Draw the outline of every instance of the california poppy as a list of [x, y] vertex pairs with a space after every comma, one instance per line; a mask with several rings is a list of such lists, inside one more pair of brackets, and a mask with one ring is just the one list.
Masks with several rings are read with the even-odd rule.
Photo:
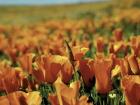
[[19, 56], [18, 60], [20, 64], [23, 69], [24, 70], [28, 72], [30, 75], [32, 72], [32, 64], [33, 60], [32, 62], [34, 55], [35, 57], [35, 55], [31, 53], [26, 53], [28, 54], [25, 54], [21, 56]]
[[[35, 71], [33, 71], [33, 74], [39, 81], [44, 80], [45, 82], [52, 83], [57, 79], [58, 75], [61, 75], [62, 77], [62, 82], [63, 80], [66, 84], [71, 78], [73, 73], [73, 69], [72, 66], [67, 57], [63, 56], [56, 55], [52, 55], [48, 56], [43, 55], [41, 56], [36, 59], [36, 63], [38, 67], [39, 68]], [[42, 79], [39, 77], [38, 73], [41, 74], [42, 77], [43, 75]]]
[[0, 104], [3, 105], [40, 105], [41, 104], [41, 100], [42, 100], [39, 94], [41, 93], [35, 91], [33, 92], [25, 93], [21, 91], [16, 91], [12, 93], [11, 93], [6, 96], [1, 96], [0, 99]]
[[88, 48], [84, 47], [76, 46], [72, 48], [75, 60], [81, 60], [82, 58], [88, 50]]
[[103, 94], [105, 94], [109, 92], [112, 88], [111, 74], [112, 66], [113, 62], [112, 59], [106, 58], [100, 58], [96, 57], [96, 58], [93, 64], [94, 64], [94, 68], [95, 74], [96, 84], [95, 84], [97, 92]]
[[10, 93], [14, 91], [18, 91], [22, 85], [22, 81], [24, 77], [25, 78], [22, 72], [23, 71], [21, 71], [14, 69], [13, 71], [13, 68], [5, 68], [4, 70], [0, 71], [0, 79], [1, 77], [0, 81], [1, 89], [0, 87], [1, 91], [5, 91], [6, 93]]
[[55, 81], [54, 85], [56, 89], [56, 94], [50, 94], [49, 97], [49, 101], [50, 101], [52, 105], [81, 105], [86, 104], [84, 105], [89, 105], [88, 101], [87, 103], [88, 98], [86, 96], [79, 99], [79, 95], [80, 83], [79, 81], [72, 82], [70, 85], [70, 87], [67, 86], [62, 82], [60, 77], [57, 77], [59, 78]]
[[132, 55], [128, 56], [128, 62], [130, 66], [131, 70], [133, 73], [134, 74], [140, 74], [140, 69], [138, 63], [138, 62], [135, 55]]
[[125, 95], [126, 105], [139, 105], [140, 103], [140, 93], [139, 95], [140, 87], [140, 76], [136, 75], [126, 75], [128, 76], [124, 76], [121, 81], [121, 86], [123, 90]]
[[95, 75], [94, 71], [95, 73], [93, 66], [94, 61], [92, 60], [86, 59], [84, 60], [85, 59], [79, 61], [79, 70], [83, 79], [83, 80], [86, 85], [86, 86], [90, 87], [90, 86], [94, 85], [93, 79], [94, 80]]
[[120, 28], [118, 28], [113, 31], [115, 38], [116, 41], [121, 41], [123, 38], [123, 30]]

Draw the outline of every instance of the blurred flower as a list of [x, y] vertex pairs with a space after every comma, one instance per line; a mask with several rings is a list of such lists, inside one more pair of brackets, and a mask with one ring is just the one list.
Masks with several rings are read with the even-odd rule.
[[36, 56], [32, 53], [28, 53], [23, 55], [19, 57], [18, 56], [18, 60], [20, 64], [23, 69], [24, 70], [28, 72], [30, 75], [32, 72], [32, 64], [33, 60], [32, 62], [34, 56]]
[[8, 67], [6, 68], [4, 68], [4, 69], [0, 71], [0, 89], [1, 91], [5, 91], [6, 93], [10, 93], [16, 91], [18, 91], [23, 84], [22, 85], [22, 81], [25, 77], [26, 78], [21, 69], [16, 69], [15, 67], [15, 69]]
[[105, 45], [104, 38], [102, 37], [98, 37], [96, 41], [97, 52], [103, 52], [104, 51]]
[[121, 28], [117, 28], [119, 29], [116, 29], [113, 31], [115, 38], [116, 41], [121, 41], [123, 38], [123, 30]]

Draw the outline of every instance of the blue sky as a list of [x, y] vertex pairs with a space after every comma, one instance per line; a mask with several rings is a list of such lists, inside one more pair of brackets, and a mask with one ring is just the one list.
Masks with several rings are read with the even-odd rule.
[[13, 4], [61, 4], [74, 3], [83, 2], [96, 1], [102, 1], [100, 0], [0, 0], [0, 5], [6, 4], [4, 5]]

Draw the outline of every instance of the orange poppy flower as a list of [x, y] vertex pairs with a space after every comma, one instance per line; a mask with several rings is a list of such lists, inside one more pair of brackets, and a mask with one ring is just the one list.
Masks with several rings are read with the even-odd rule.
[[95, 84], [97, 92], [102, 93], [100, 94], [105, 94], [109, 92], [112, 88], [111, 74], [112, 66], [113, 62], [112, 59], [103, 58], [99, 57], [100, 58], [97, 57], [94, 62], [93, 65], [94, 63], [94, 67], [96, 82], [96, 84]]
[[103, 52], [104, 51], [105, 43], [103, 37], [98, 37], [96, 43], [97, 52]]
[[20, 39], [16, 39], [15, 46], [15, 47], [17, 50], [18, 51], [22, 53], [25, 53], [29, 50], [27, 49], [31, 49], [32, 46], [29, 46], [29, 42], [26, 38], [21, 40]]
[[79, 69], [84, 82], [86, 85], [86, 86], [90, 86], [94, 83], [92, 82], [95, 75], [93, 65], [94, 61], [90, 61], [87, 59], [85, 60], [80, 60], [79, 63]]
[[140, 69], [140, 58], [136, 59], [138, 60], [138, 63]]
[[139, 95], [140, 89], [140, 76], [136, 75], [138, 76], [134, 75], [127, 75], [129, 76], [124, 76], [121, 81], [121, 86], [123, 90], [125, 95], [126, 105], [139, 105], [140, 103], [140, 93]]
[[88, 48], [84, 47], [76, 46], [72, 48], [72, 49], [74, 56], [75, 60], [81, 60], [81, 59], [85, 54], [88, 50]]
[[118, 28], [113, 31], [115, 38], [116, 41], [121, 41], [123, 38], [123, 30], [120, 28]]
[[10, 105], [8, 100], [5, 96], [1, 96], [0, 99], [0, 104], [3, 105]]
[[120, 75], [121, 71], [121, 69], [119, 65], [116, 65], [114, 69], [112, 69], [111, 74], [111, 78], [115, 77]]
[[128, 57], [128, 62], [130, 66], [131, 70], [133, 73], [134, 74], [140, 74], [140, 70], [137, 59], [136, 60], [136, 56], [132, 55], [131, 55], [129, 56]]
[[8, 54], [8, 57], [12, 59], [13, 62], [16, 61], [17, 49], [11, 45], [9, 43], [8, 45], [4, 50], [4, 52], [7, 56]]
[[123, 52], [126, 56], [128, 49], [128, 44], [127, 46], [126, 42], [121, 41], [119, 42], [115, 42], [113, 46], [113, 50], [115, 54], [120, 53], [118, 52]]
[[131, 72], [130, 67], [128, 61], [124, 58], [125, 59], [121, 59], [120, 61], [121, 73], [122, 78], [123, 76], [132, 74], [132, 70]]
[[[113, 68], [115, 68], [117, 65], [117, 68], [120, 68], [118, 69], [114, 69], [114, 71], [112, 69], [112, 72], [116, 73], [117, 74], [121, 74], [121, 76], [123, 76], [127, 75], [132, 74], [131, 70], [130, 69], [129, 64], [126, 58], [117, 58], [113, 53], [111, 57], [113, 60]], [[116, 71], [115, 70], [118, 70], [118, 72]], [[113, 75], [114, 74], [112, 74], [112, 75]]]
[[3, 49], [7, 46], [8, 42], [5, 36], [3, 35], [5, 34], [0, 34], [0, 43], [1, 47], [0, 45], [0, 50], [5, 50]]
[[23, 92], [18, 91], [16, 92], [11, 93], [6, 96], [4, 96], [0, 97], [0, 104], [3, 105], [20, 105], [22, 103], [26, 105], [28, 104], [25, 102], [25, 93]]
[[0, 105], [40, 105], [41, 104], [41, 100], [40, 93], [35, 91], [34, 92], [26, 93], [25, 93], [21, 91], [17, 91], [12, 93], [11, 93], [6, 96], [1, 96], [0, 99]]
[[36, 91], [32, 92], [30, 92], [26, 94], [27, 104], [30, 105], [40, 105], [42, 101], [42, 99], [40, 95], [40, 92]]
[[56, 94], [50, 94], [49, 97], [49, 101], [50, 101], [52, 105], [81, 105], [86, 104], [84, 105], [89, 105], [89, 103], [87, 103], [88, 98], [86, 96], [79, 99], [79, 93], [78, 95], [80, 87], [80, 82], [78, 81], [76, 81], [70, 84], [70, 87], [69, 87], [62, 82], [60, 77], [57, 77], [59, 78], [55, 81], [54, 85], [56, 89]]
[[30, 75], [32, 72], [32, 60], [34, 56], [34, 54], [30, 53], [26, 53], [28, 54], [25, 54], [19, 57], [18, 60], [20, 64], [23, 69], [23, 70], [27, 71]]
[[[63, 56], [55, 55], [45, 56], [43, 55], [41, 56], [36, 59], [36, 63], [38, 67], [39, 68], [35, 71], [33, 71], [33, 74], [36, 78], [37, 79], [40, 81], [42, 80], [48, 82], [48, 83], [52, 83], [57, 79], [58, 75], [61, 75], [62, 76], [62, 80], [66, 83], [71, 79], [73, 73], [73, 69], [72, 66], [67, 57]], [[39, 74], [42, 76], [44, 77], [40, 77]]]
[[23, 73], [22, 72], [22, 71], [17, 70], [9, 67], [10, 68], [5, 68], [5, 69], [0, 71], [0, 88], [2, 91], [6, 91], [7, 93], [11, 93], [11, 92], [19, 90], [19, 89], [22, 85], [22, 81], [24, 77]]
[[135, 36], [131, 37], [130, 41], [130, 45], [134, 54], [137, 56], [140, 56], [140, 36]]
[[88, 97], [86, 96], [81, 96], [76, 105], [94, 105], [91, 103], [86, 102], [88, 101]]

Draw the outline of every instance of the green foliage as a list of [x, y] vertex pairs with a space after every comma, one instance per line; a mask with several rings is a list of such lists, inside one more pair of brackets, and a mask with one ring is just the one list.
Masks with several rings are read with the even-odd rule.
[[104, 54], [106, 57], [109, 53], [108, 44], [105, 44], [104, 53]]
[[49, 93], [53, 93], [55, 91], [54, 87], [50, 84], [44, 84], [46, 83], [42, 84], [39, 86], [39, 88], [40, 94], [42, 98], [42, 102], [41, 105], [50, 105], [50, 101], [49, 103], [48, 98]]
[[28, 81], [31, 82], [32, 82], [36, 79], [31, 75], [29, 73], [28, 77]]
[[80, 14], [76, 17], [79, 19], [86, 18], [94, 18], [95, 17], [95, 13], [92, 11], [86, 11], [88, 12], [84, 12], [78, 13]]
[[89, 49], [85, 54], [83, 58], [83, 59], [86, 58], [94, 58], [96, 53], [96, 48], [95, 45], [94, 47], [92, 43], [90, 47], [89, 45]]
[[112, 81], [113, 81], [113, 90], [108, 93], [109, 94], [99, 94], [96, 90], [95, 86], [91, 87], [85, 87], [84, 83], [81, 83], [80, 92], [79, 90], [80, 95], [85, 95], [89, 97], [88, 103], [89, 102], [90, 102], [94, 104], [95, 105], [125, 105], [125, 101], [124, 96], [121, 89], [120, 88], [120, 78], [118, 77], [114, 77]]
[[12, 62], [11, 67], [19, 67], [20, 64], [17, 62]]
[[[52, 7], [43, 7], [45, 6], [40, 7], [39, 6], [35, 13], [33, 11], [31, 15], [29, 11], [30, 9], [30, 11], [36, 7], [13, 7], [16, 8], [12, 10], [16, 13], [16, 15], [14, 14], [11, 18], [8, 11], [12, 8], [2, 7], [6, 9], [0, 9], [0, 13], [1, 18], [0, 23], [4, 21], [5, 17], [9, 17], [10, 21], [16, 20], [17, 23], [19, 23], [19, 19], [23, 21], [23, 23], [33, 22], [39, 20], [44, 20], [55, 18], [59, 18], [63, 19], [64, 18], [68, 18], [83, 19], [85, 18], [90, 19], [94, 18], [95, 20], [93, 21], [97, 22], [95, 21], [102, 18], [98, 17], [98, 15], [96, 16], [97, 10], [96, 12], [96, 8], [92, 8], [90, 7], [94, 7], [95, 4], [87, 4], [86, 6], [82, 4], [78, 4], [80, 5], [71, 6], [67, 6], [67, 10], [65, 5], [61, 7], [60, 6]], [[69, 46], [67, 42], [66, 42], [68, 50], [68, 55], [72, 65], [74, 69], [74, 73], [68, 85], [72, 82], [79, 80], [81, 81], [81, 86], [79, 91], [80, 95], [80, 96], [84, 95], [88, 96], [89, 100], [87, 100], [95, 105], [125, 105], [125, 100], [124, 96], [120, 87], [120, 77], [114, 77], [112, 80], [113, 84], [113, 88], [109, 93], [105, 94], [99, 94], [96, 90], [95, 85], [95, 81], [91, 81], [93, 86], [89, 87], [86, 87], [84, 83], [81, 79], [81, 75], [80, 72], [75, 70], [75, 66], [74, 64], [75, 60], [70, 46]], [[95, 34], [104, 35], [106, 35], [109, 39], [112, 34], [112, 31], [117, 28], [122, 28], [123, 30], [124, 40], [125, 38], [128, 42], [129, 41], [131, 36], [134, 35], [140, 35], [140, 25], [138, 22], [132, 23], [129, 19], [125, 18], [121, 22], [112, 24], [113, 25], [108, 26], [109, 23], [106, 23], [103, 27], [102, 25], [98, 27], [95, 26], [96, 30]], [[94, 23], [91, 19], [89, 22], [91, 23], [90, 26], [87, 20], [87, 22], [86, 26], [80, 28], [78, 37], [76, 38], [81, 42], [85, 40], [86, 40], [90, 42], [89, 49], [85, 54], [83, 58], [83, 59], [90, 58], [94, 59], [94, 58], [96, 54], [96, 48], [92, 42], [93, 42], [94, 36], [93, 37], [94, 31], [91, 29], [94, 28]], [[50, 103], [48, 100], [48, 95], [55, 92], [55, 89], [52, 84], [43, 83], [39, 85], [38, 91], [40, 91], [40, 94], [42, 98], [42, 102], [41, 105], [50, 105]], [[114, 13], [112, 5], [111, 5], [106, 8], [102, 10], [100, 10], [101, 14], [106, 14], [105, 15], [101, 15], [106, 18], [106, 16], [110, 19], [114, 19], [113, 18]], [[4, 52], [0, 51], [0, 60], [5, 60], [10, 61], [10, 58]], [[71, 41], [73, 40], [71, 34], [72, 34], [71, 30], [65, 30], [66, 37]], [[118, 58], [124, 58], [125, 56], [125, 51], [121, 50], [116, 54]], [[107, 44], [105, 44], [104, 53], [105, 56], [108, 56], [109, 52], [108, 47], [110, 46]], [[29, 83], [33, 83], [35, 82], [35, 78], [31, 75], [29, 75], [28, 78]], [[50, 29], [46, 35], [48, 34], [50, 35], [54, 33], [56, 29], [52, 29], [54, 28]], [[17, 62], [12, 62], [11, 67], [15, 67], [19, 66]], [[38, 51], [40, 50], [38, 49], [34, 51], [37, 55], [41, 55], [43, 53]], [[9, 31], [7, 31], [2, 33], [6, 36], [4, 37], [9, 37], [10, 33], [7, 32]], [[128, 49], [127, 54], [131, 54], [131, 49], [129, 45]], [[0, 92], [0, 96], [6, 95], [6, 93], [4, 92]], [[140, 7], [138, 3], [136, 3], [132, 6], [139, 7]], [[25, 91], [26, 93], [26, 88], [21, 88], [21, 91]], [[36, 65], [33, 64], [32, 67], [36, 69]], [[20, 52], [17, 52], [17, 58], [20, 54]], [[58, 10], [56, 15], [54, 12], [55, 11]], [[43, 15], [47, 13], [47, 16]], [[49, 11], [53, 11], [52, 13]], [[73, 14], [72, 16], [69, 14]], [[92, 27], [90, 27], [91, 24]]]
[[90, 88], [86, 87], [83, 82], [81, 82], [81, 86], [79, 92], [81, 96], [84, 95], [89, 96], [90, 94]]
[[4, 59], [9, 60], [9, 57], [2, 51], [0, 51], [0, 60], [6, 60]]
[[5, 96], [7, 94], [3, 91], [0, 91], [0, 96]]
[[[83, 18], [81, 19], [88, 17], [92, 17], [94, 16], [94, 12], [92, 11], [97, 11], [106, 7], [111, 3], [107, 2], [98, 2], [96, 3], [83, 3], [72, 5], [58, 5], [50, 6], [46, 5], [40, 6], [20, 6], [9, 6], [11, 5], [5, 6], [0, 5], [0, 18], [1, 16], [0, 23], [3, 24], [19, 24], [24, 25], [31, 24], [42, 21], [46, 20], [55, 19], [61, 19], [65, 18], [72, 19], [76, 19]], [[11, 11], [13, 11], [12, 14], [11, 16]], [[92, 12], [87, 12], [90, 11]], [[86, 16], [89, 15], [91, 16]], [[82, 16], [79, 16], [80, 15]]]
[[120, 58], [124, 58], [125, 57], [125, 53], [122, 49], [121, 51], [117, 52], [117, 57]]
[[80, 79], [80, 75], [79, 71], [76, 71], [73, 76], [72, 82], [73, 81], [81, 80]]

